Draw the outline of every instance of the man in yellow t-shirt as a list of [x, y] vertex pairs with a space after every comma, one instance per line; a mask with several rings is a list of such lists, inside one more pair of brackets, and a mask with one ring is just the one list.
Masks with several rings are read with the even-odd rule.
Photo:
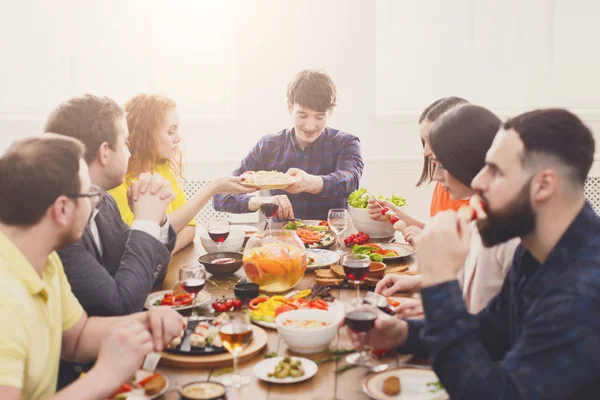
[[80, 238], [90, 216], [93, 203], [98, 201], [102, 194], [100, 190], [91, 184], [86, 163], [83, 159], [84, 146], [78, 140], [47, 133], [41, 137], [23, 140], [12, 146], [0, 160], [0, 193], [5, 193], [0, 198], [0, 291], [3, 295], [0, 317], [3, 326], [0, 332], [0, 398], [4, 400], [49, 398], [55, 395], [60, 358], [81, 362], [97, 360], [95, 366], [83, 377], [57, 394], [54, 399], [106, 399], [123, 383], [133, 376], [148, 352], [162, 349], [181, 329], [182, 318], [171, 309], [158, 308], [148, 312], [113, 318], [88, 317], [73, 294], [64, 273], [62, 264], [55, 250], [65, 246]]

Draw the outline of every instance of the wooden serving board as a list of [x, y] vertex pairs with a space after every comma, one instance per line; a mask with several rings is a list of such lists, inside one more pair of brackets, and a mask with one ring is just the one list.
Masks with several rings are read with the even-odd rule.
[[[232, 366], [233, 358], [229, 352], [221, 354], [196, 356], [192, 355], [183, 355], [161, 352], [161, 356], [160, 365], [176, 368], [218, 368]], [[238, 359], [241, 363], [257, 356], [265, 347], [267, 343], [267, 333], [261, 328], [256, 326], [252, 326], [253, 332], [253, 336], [252, 340], [247, 347], [243, 350]]]

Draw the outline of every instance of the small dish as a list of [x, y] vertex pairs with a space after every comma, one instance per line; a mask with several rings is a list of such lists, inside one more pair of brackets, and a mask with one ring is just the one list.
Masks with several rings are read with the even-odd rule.
[[226, 389], [224, 385], [218, 382], [210, 381], [196, 381], [184, 385], [179, 391], [182, 400], [215, 400], [223, 398], [226, 394]]
[[268, 374], [273, 372], [275, 368], [284, 357], [276, 357], [264, 360], [255, 365], [253, 371], [256, 377], [267, 382], [279, 384], [287, 384], [299, 382], [307, 380], [313, 377], [318, 372], [318, 367], [316, 363], [308, 359], [301, 357], [297, 357], [289, 357], [293, 360], [300, 360], [305, 373], [304, 375], [296, 378], [290, 377], [282, 379], [267, 376]]
[[245, 302], [254, 298], [258, 297], [259, 293], [259, 285], [254, 283], [248, 282], [238, 283], [234, 286], [234, 293], [236, 297]]
[[377, 262], [373, 261], [370, 265], [370, 269], [368, 273], [367, 272], [367, 277], [378, 279], [379, 279], [383, 278], [386, 267], [387, 267], [385, 263], [381, 262]]
[[[198, 259], [199, 262], [205, 266], [206, 271], [218, 278], [231, 276], [241, 268], [243, 263], [243, 254], [234, 252], [216, 252], [202, 255]], [[233, 262], [223, 263], [218, 263], [219, 260], [223, 260], [226, 259], [233, 259]]]
[[[307, 256], [308, 260], [307, 265], [307, 270], [317, 269], [330, 266], [330, 265], [338, 263], [340, 259], [340, 255], [333, 251], [322, 249], [307, 249]], [[313, 261], [311, 264], [311, 258]]]
[[[397, 400], [411, 399], [432, 400], [448, 400], [449, 396], [444, 389], [437, 389], [437, 383], [439, 380], [434, 371], [429, 369], [405, 368], [398, 367], [368, 376], [362, 385], [364, 393], [371, 398], [378, 400], [388, 400], [392, 399]], [[401, 389], [400, 393], [394, 396], [386, 395], [383, 391], [383, 384], [386, 379], [393, 376], [400, 378]]]

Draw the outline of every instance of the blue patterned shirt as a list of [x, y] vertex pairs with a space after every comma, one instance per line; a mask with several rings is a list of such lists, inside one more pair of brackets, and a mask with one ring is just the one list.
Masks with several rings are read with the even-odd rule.
[[427, 322], [409, 320], [409, 340], [398, 350], [404, 353], [427, 353], [440, 380], [453, 399], [600, 399], [600, 219], [587, 203], [542, 265], [526, 250], [520, 245], [516, 252], [513, 264], [500, 292], [485, 309], [475, 316], [468, 314], [457, 281], [447, 282], [421, 290]]
[[[296, 218], [326, 220], [328, 211], [333, 208], [347, 208], [347, 199], [349, 194], [358, 188], [364, 165], [362, 158], [359, 138], [332, 128], [326, 127], [318, 139], [303, 150], [296, 140], [294, 130], [286, 129], [276, 134], [264, 136], [242, 161], [240, 167], [232, 173], [237, 176], [247, 171], [274, 170], [285, 173], [290, 168], [298, 168], [310, 174], [320, 176], [323, 180], [323, 190], [318, 194], [307, 193], [291, 194], [281, 190], [272, 190], [273, 195], [284, 194], [289, 197]], [[251, 195], [243, 194], [219, 194], [213, 197], [213, 205], [216, 210], [234, 213], [249, 213], [248, 206]]]

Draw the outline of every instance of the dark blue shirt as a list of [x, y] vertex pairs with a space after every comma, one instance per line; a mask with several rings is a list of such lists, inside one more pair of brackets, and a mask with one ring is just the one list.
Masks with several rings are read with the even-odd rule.
[[517, 249], [512, 267], [499, 294], [476, 317], [468, 313], [458, 283], [454, 281], [423, 289], [422, 296], [427, 322], [409, 320], [409, 338], [400, 352], [428, 353], [434, 369], [452, 399], [600, 399], [600, 219], [587, 203], [544, 262], [540, 264], [521, 246]]
[[[312, 175], [320, 176], [323, 180], [323, 188], [319, 194], [311, 194], [307, 193], [291, 194], [281, 190], [272, 190], [273, 195], [284, 194], [289, 197], [296, 218], [327, 220], [328, 211], [333, 208], [347, 208], [347, 199], [349, 194], [358, 188], [364, 165], [362, 158], [359, 138], [332, 128], [326, 127], [317, 140], [303, 150], [298, 143], [293, 129], [286, 129], [276, 134], [264, 136], [242, 161], [240, 167], [232, 173], [237, 177], [247, 171], [273, 170], [285, 173], [290, 168], [298, 168]], [[219, 194], [213, 197], [213, 205], [216, 210], [234, 213], [248, 213], [249, 194]]]

